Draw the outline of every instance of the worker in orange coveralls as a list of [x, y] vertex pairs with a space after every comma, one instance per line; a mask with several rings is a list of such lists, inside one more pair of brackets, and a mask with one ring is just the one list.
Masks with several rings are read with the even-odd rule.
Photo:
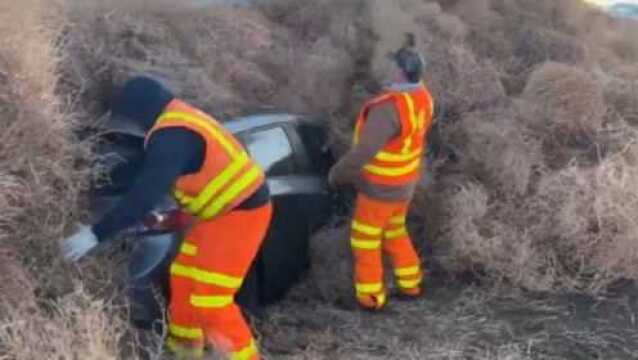
[[135, 122], [146, 131], [144, 164], [133, 187], [115, 208], [93, 226], [83, 226], [62, 244], [63, 256], [76, 262], [98, 244], [116, 233], [141, 221], [170, 191], [184, 210], [196, 219], [182, 242], [180, 251], [171, 266], [168, 348], [180, 358], [202, 358], [206, 342], [233, 360], [259, 360], [257, 345], [234, 299], [266, 234], [272, 215], [270, 196], [263, 172], [250, 157], [241, 144], [213, 118], [177, 98], [165, 87], [154, 79], [142, 76], [128, 80], [112, 110], [112, 115]]
[[364, 308], [370, 310], [380, 310], [387, 302], [386, 287], [383, 282], [382, 252], [388, 254], [392, 262], [397, 288], [402, 295], [409, 297], [419, 297], [422, 293], [423, 272], [420, 261], [406, 228], [406, 213], [421, 175], [427, 135], [433, 122], [433, 100], [428, 90], [421, 80], [425, 65], [423, 59], [414, 47], [416, 38], [408, 33], [405, 46], [385, 59], [381, 66], [374, 66], [373, 75], [375, 82], [383, 85], [380, 94], [365, 103], [359, 114], [354, 131], [354, 146], [330, 171], [329, 180], [333, 187], [349, 183], [354, 184], [357, 192], [350, 242], [355, 262], [354, 284], [358, 303]]

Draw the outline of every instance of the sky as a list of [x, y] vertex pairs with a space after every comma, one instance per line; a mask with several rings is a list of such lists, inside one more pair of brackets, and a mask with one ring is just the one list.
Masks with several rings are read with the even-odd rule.
[[587, 2], [593, 3], [598, 5], [605, 6], [611, 5], [617, 3], [627, 3], [634, 4], [638, 5], [638, 0], [584, 0]]

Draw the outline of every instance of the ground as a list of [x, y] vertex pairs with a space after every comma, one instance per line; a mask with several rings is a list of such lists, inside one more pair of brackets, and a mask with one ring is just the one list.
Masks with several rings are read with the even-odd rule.
[[256, 321], [262, 344], [269, 359], [539, 359], [638, 359], [638, 335], [636, 324], [636, 315], [638, 308], [638, 287], [634, 284], [624, 284], [605, 296], [595, 298], [583, 295], [523, 293], [507, 288], [493, 288], [433, 278], [430, 283], [427, 295], [417, 301], [405, 302], [393, 297], [387, 308], [382, 313], [370, 313], [338, 305], [322, 303], [305, 297], [303, 286], [292, 292], [286, 301], [270, 309], [264, 319]]
[[[425, 191], [415, 201], [414, 217], [433, 239], [444, 269], [457, 273], [480, 269], [502, 285], [497, 287], [433, 278], [425, 298], [408, 304], [394, 299], [383, 314], [357, 312], [343, 295], [338, 302], [324, 300], [348, 285], [330, 236], [312, 255], [325, 264], [320, 273], [333, 278], [320, 298], [307, 280], [254, 324], [268, 359], [629, 359], [638, 357], [635, 320], [637, 289], [629, 284], [601, 296], [607, 286], [623, 278], [638, 280], [638, 115], [638, 23], [613, 19], [578, 0], [313, 0], [263, 0], [256, 9], [218, 9], [174, 12], [176, 2], [148, 1], [69, 2], [36, 0], [0, 1], [0, 210], [0, 359], [138, 359], [121, 307], [122, 294], [111, 291], [118, 274], [114, 260], [103, 255], [72, 266], [61, 260], [57, 244], [86, 219], [86, 188], [102, 172], [94, 167], [93, 141], [79, 141], [77, 134], [93, 127], [116, 89], [128, 76], [145, 70], [166, 79], [183, 98], [222, 118], [265, 105], [302, 113], [328, 113], [336, 149], [347, 149], [359, 98], [352, 95], [404, 31], [414, 32], [428, 61], [426, 80], [436, 98], [440, 142], [454, 150], [457, 165], [430, 173]], [[576, 289], [595, 297], [565, 294]]]

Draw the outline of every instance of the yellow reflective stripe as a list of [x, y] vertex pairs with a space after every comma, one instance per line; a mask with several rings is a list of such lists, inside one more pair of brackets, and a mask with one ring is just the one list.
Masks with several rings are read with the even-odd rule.
[[385, 238], [388, 239], [394, 239], [402, 237], [408, 235], [407, 231], [408, 230], [404, 227], [401, 228], [396, 230], [386, 231], [385, 234]]
[[371, 250], [378, 249], [381, 247], [381, 241], [375, 240], [377, 241], [369, 241], [352, 238], [351, 241], [351, 247], [355, 249]]
[[178, 190], [175, 190], [173, 193], [174, 197], [177, 199], [180, 204], [185, 205], [189, 204], [192, 200], [193, 202], [193, 198], [187, 195], [183, 192]]
[[404, 153], [408, 151], [412, 144], [412, 138], [414, 134], [418, 131], [418, 125], [416, 117], [415, 108], [413, 100], [411, 96], [406, 93], [402, 93], [403, 96], [407, 104], [408, 108], [409, 119], [411, 126], [410, 136], [405, 140], [403, 151]]
[[179, 343], [175, 338], [169, 337], [166, 341], [166, 345], [169, 350], [179, 357], [194, 358], [198, 359], [204, 357], [204, 348], [203, 343], [201, 346], [193, 347], [186, 346]]
[[229, 188], [216, 199], [200, 214], [200, 218], [205, 219], [209, 219], [214, 217], [243, 191], [257, 180], [258, 180], [261, 174], [261, 170], [254, 165], [251, 169], [238, 180], [232, 184]]
[[401, 288], [406, 289], [414, 288], [420, 285], [420, 284], [422, 280], [420, 276], [418, 279], [408, 280], [398, 280], [398, 283]]
[[399, 268], [395, 269], [395, 275], [400, 277], [403, 276], [407, 276], [418, 275], [420, 272], [420, 267], [417, 265], [418, 266]]
[[377, 294], [376, 298], [379, 305], [385, 305], [386, 301], [386, 295], [383, 291], [383, 293]]
[[222, 308], [232, 304], [234, 300], [232, 296], [215, 296], [195, 295], [191, 295], [190, 300], [191, 305], [195, 307], [202, 308]]
[[250, 344], [246, 347], [239, 351], [232, 353], [231, 358], [231, 360], [251, 360], [258, 352], [258, 350], [254, 340], [252, 340]]
[[356, 283], [355, 286], [357, 293], [368, 294], [373, 294], [378, 293], [382, 291], [383, 287], [382, 283]]
[[232, 157], [237, 156], [240, 149], [237, 149], [213, 123], [207, 119], [184, 112], [165, 112], [158, 120], [158, 124], [162, 122], [177, 119], [196, 126], [202, 127], [212, 135], [227, 152]]
[[231, 180], [249, 163], [248, 153], [242, 152], [242, 154], [237, 158], [217, 176], [205, 186], [203, 190], [198, 195], [188, 206], [188, 210], [193, 214], [199, 213], [206, 204], [210, 202], [217, 193]]
[[189, 339], [195, 339], [195, 340], [203, 338], [203, 331], [201, 328], [189, 327], [184, 327], [173, 324], [169, 324], [169, 330], [170, 334], [180, 338]]
[[355, 220], [353, 220], [352, 223], [352, 229], [358, 232], [366, 235], [375, 236], [381, 235], [382, 231], [383, 231], [382, 228], [368, 225], [362, 223]]
[[412, 145], [413, 141], [413, 137], [412, 139], [413, 134], [410, 134], [404, 141], [404, 146], [402, 150], [403, 153], [407, 153]]
[[194, 245], [190, 243], [184, 242], [183, 242], [180, 248], [180, 253], [191, 256], [195, 256], [196, 255], [198, 250], [197, 246]]
[[419, 112], [418, 117], [418, 129], [419, 131], [424, 129], [425, 127], [425, 109], [423, 109]]
[[239, 289], [244, 279], [219, 273], [205, 271], [194, 267], [185, 266], [178, 263], [175, 263], [171, 265], [170, 273], [173, 275], [186, 277], [201, 283], [209, 284], [232, 289]]
[[418, 125], [414, 103], [412, 98], [409, 94], [405, 93], [402, 94], [407, 104], [408, 108], [409, 118], [411, 125], [412, 129], [411, 133], [413, 134], [417, 131], [418, 127]]
[[400, 176], [412, 173], [419, 168], [421, 162], [421, 158], [418, 158], [406, 165], [401, 167], [385, 167], [373, 165], [367, 165], [364, 167], [367, 171], [376, 175], [389, 176]]
[[392, 217], [389, 222], [390, 224], [395, 225], [404, 225], [406, 221], [406, 215], [399, 215]]
[[421, 156], [423, 152], [421, 148], [408, 153], [403, 153], [399, 154], [381, 151], [375, 157], [376, 160], [388, 162], [406, 162], [414, 159]]

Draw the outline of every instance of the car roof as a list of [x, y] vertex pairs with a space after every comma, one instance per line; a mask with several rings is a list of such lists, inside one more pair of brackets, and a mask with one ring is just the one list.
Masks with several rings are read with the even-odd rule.
[[[273, 113], [271, 114], [258, 114], [239, 117], [223, 122], [222, 125], [232, 133], [236, 134], [247, 130], [280, 123], [292, 123], [301, 120], [303, 116], [286, 113]], [[109, 114], [104, 114], [98, 121], [103, 129], [108, 132], [123, 134], [139, 137], [145, 137], [145, 131], [134, 122], [118, 118], [110, 118]]]
[[239, 133], [251, 129], [279, 123], [290, 123], [297, 122], [301, 116], [284, 113], [277, 113], [273, 114], [260, 114], [234, 118], [222, 124], [233, 133]]

